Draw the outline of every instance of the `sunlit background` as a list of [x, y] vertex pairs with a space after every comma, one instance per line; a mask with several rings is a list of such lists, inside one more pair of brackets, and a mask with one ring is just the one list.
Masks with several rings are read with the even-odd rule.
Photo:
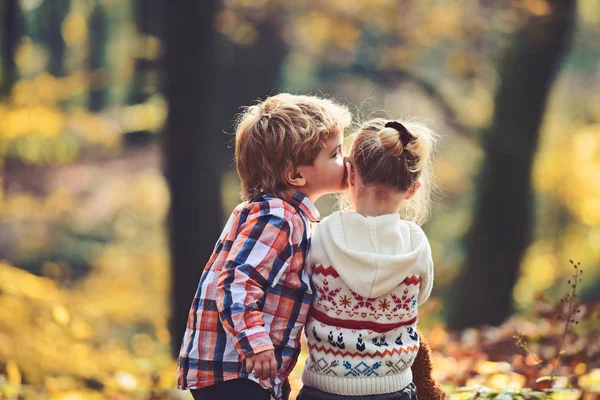
[[[377, 114], [426, 120], [442, 137], [434, 171], [440, 189], [431, 219], [424, 227], [432, 245], [436, 271], [434, 296], [424, 308], [421, 328], [434, 347], [435, 375], [450, 390], [465, 385], [484, 384], [492, 388], [532, 386], [537, 378], [534, 362], [518, 347], [504, 360], [506, 345], [518, 329], [529, 333], [542, 359], [553, 360], [554, 340], [561, 332], [541, 295], [554, 304], [568, 292], [573, 259], [585, 270], [577, 295], [588, 305], [579, 332], [572, 337], [563, 385], [571, 381], [579, 390], [573, 398], [598, 399], [588, 391], [600, 391], [600, 347], [594, 340], [599, 331], [600, 267], [600, 0], [318, 0], [226, 0], [196, 7], [198, 14], [167, 12], [167, 7], [186, 8], [163, 0], [0, 0], [0, 398], [103, 399], [135, 399], [189, 398], [175, 389], [175, 362], [171, 354], [180, 341], [168, 324], [172, 314], [170, 277], [175, 275], [167, 223], [173, 187], [165, 170], [169, 159], [196, 157], [214, 165], [214, 173], [202, 168], [188, 170], [182, 180], [202, 196], [218, 192], [224, 218], [240, 200], [231, 144], [234, 115], [257, 98], [283, 91], [331, 96], [349, 106], [359, 122]], [[484, 276], [504, 275], [502, 269], [467, 246], [470, 230], [489, 233], [499, 253], [514, 252], [517, 261], [506, 264], [506, 273], [516, 273], [517, 280], [502, 287], [512, 307], [489, 320], [459, 321], [451, 308], [458, 281], [466, 281], [467, 264], [475, 265]], [[168, 86], [179, 66], [211, 60], [216, 76], [188, 75], [192, 92], [207, 94], [203, 85], [213, 82], [211, 101], [195, 108], [191, 97], [189, 111], [200, 116], [184, 130], [167, 129], [170, 103], [189, 99]], [[528, 190], [533, 192], [531, 238], [519, 241], [524, 251], [512, 250], [485, 217], [522, 198], [517, 214], [528, 210]], [[214, 24], [208, 49], [199, 35], [174, 46], [179, 17], [182, 25], [208, 14]], [[182, 154], [166, 145], [168, 134], [188, 141], [199, 151]], [[208, 255], [203, 250], [186, 267], [193, 287]], [[335, 209], [336, 198], [322, 198], [317, 204], [323, 216]], [[503, 183], [482, 195], [490, 168]], [[576, 5], [574, 18], [556, 17], [557, 10]], [[530, 225], [525, 219], [508, 227], [518, 236]], [[499, 328], [465, 329], [474, 325], [508, 320]], [[548, 64], [561, 68], [538, 83]], [[302, 359], [291, 378], [297, 392]], [[539, 103], [539, 131], [531, 114]], [[510, 182], [532, 182], [519, 192]], [[495, 96], [505, 84], [512, 97]], [[191, 303], [194, 289], [180, 288]], [[478, 215], [477, 202], [492, 199]], [[222, 220], [212, 214], [209, 223], [221, 227]], [[563, 23], [564, 35], [547, 25]], [[199, 246], [212, 249], [216, 235]], [[521, 154], [532, 154], [531, 162], [520, 163]], [[514, 159], [515, 170], [503, 172]], [[494, 111], [510, 109], [508, 116]]]

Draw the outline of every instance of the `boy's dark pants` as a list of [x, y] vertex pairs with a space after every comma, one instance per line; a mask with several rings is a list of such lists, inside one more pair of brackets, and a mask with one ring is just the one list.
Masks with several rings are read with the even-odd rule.
[[[256, 400], [271, 400], [270, 393], [255, 382], [244, 378], [229, 380], [215, 385], [200, 389], [189, 390], [195, 400], [227, 400], [231, 399]], [[283, 382], [283, 399], [286, 400], [289, 398], [290, 390], [289, 381]]]
[[259, 400], [270, 400], [271, 397], [268, 391], [255, 382], [244, 378], [240, 378], [236, 379], [228, 380], [218, 384], [200, 389], [191, 390], [194, 400], [226, 400], [230, 399]]
[[302, 388], [296, 400], [341, 400], [346, 399], [359, 400], [417, 400], [416, 386], [412, 383], [400, 391], [392, 393], [363, 396], [344, 396], [327, 393], [311, 387], [305, 386]]

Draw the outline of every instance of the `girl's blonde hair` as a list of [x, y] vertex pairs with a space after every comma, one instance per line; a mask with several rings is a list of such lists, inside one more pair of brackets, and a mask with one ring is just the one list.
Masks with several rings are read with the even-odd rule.
[[266, 195], [286, 199], [291, 193], [292, 189], [287, 181], [287, 172], [300, 165], [312, 165], [328, 139], [338, 133], [342, 133], [351, 122], [351, 114], [346, 107], [328, 99], [312, 96], [282, 93], [246, 108], [237, 120], [235, 154], [237, 171], [241, 181], [243, 201]]
[[430, 213], [432, 193], [434, 186], [432, 179], [432, 161], [434, 149], [438, 136], [430, 129], [422, 123], [393, 121], [377, 118], [364, 123], [360, 129], [354, 136], [354, 140], [350, 154], [350, 161], [366, 186], [377, 186], [384, 195], [387, 188], [405, 192], [417, 181], [421, 183], [421, 187], [411, 199], [405, 202], [400, 212], [403, 218], [410, 220], [420, 225], [428, 219]]

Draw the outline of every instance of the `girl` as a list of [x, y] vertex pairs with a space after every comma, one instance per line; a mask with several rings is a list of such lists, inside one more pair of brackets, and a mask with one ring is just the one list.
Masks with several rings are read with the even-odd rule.
[[420, 346], [416, 326], [419, 306], [430, 296], [433, 280], [433, 265], [429, 243], [419, 224], [425, 221], [429, 211], [431, 158], [436, 137], [432, 131], [418, 124], [376, 119], [365, 123], [356, 135], [347, 165], [349, 198], [354, 210], [350, 212], [337, 212], [326, 218], [314, 229], [307, 266], [316, 292], [306, 326], [309, 354], [302, 378], [304, 385], [297, 400], [340, 399], [355, 395], [357, 399], [417, 399], [411, 368]]

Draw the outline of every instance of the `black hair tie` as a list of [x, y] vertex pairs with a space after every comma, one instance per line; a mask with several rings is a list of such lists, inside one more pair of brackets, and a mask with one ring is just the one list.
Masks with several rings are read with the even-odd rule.
[[408, 144], [416, 139], [408, 130], [404, 125], [397, 121], [391, 121], [385, 124], [386, 128], [390, 127], [398, 131], [400, 135], [400, 139], [402, 143], [402, 144], [405, 148]]

